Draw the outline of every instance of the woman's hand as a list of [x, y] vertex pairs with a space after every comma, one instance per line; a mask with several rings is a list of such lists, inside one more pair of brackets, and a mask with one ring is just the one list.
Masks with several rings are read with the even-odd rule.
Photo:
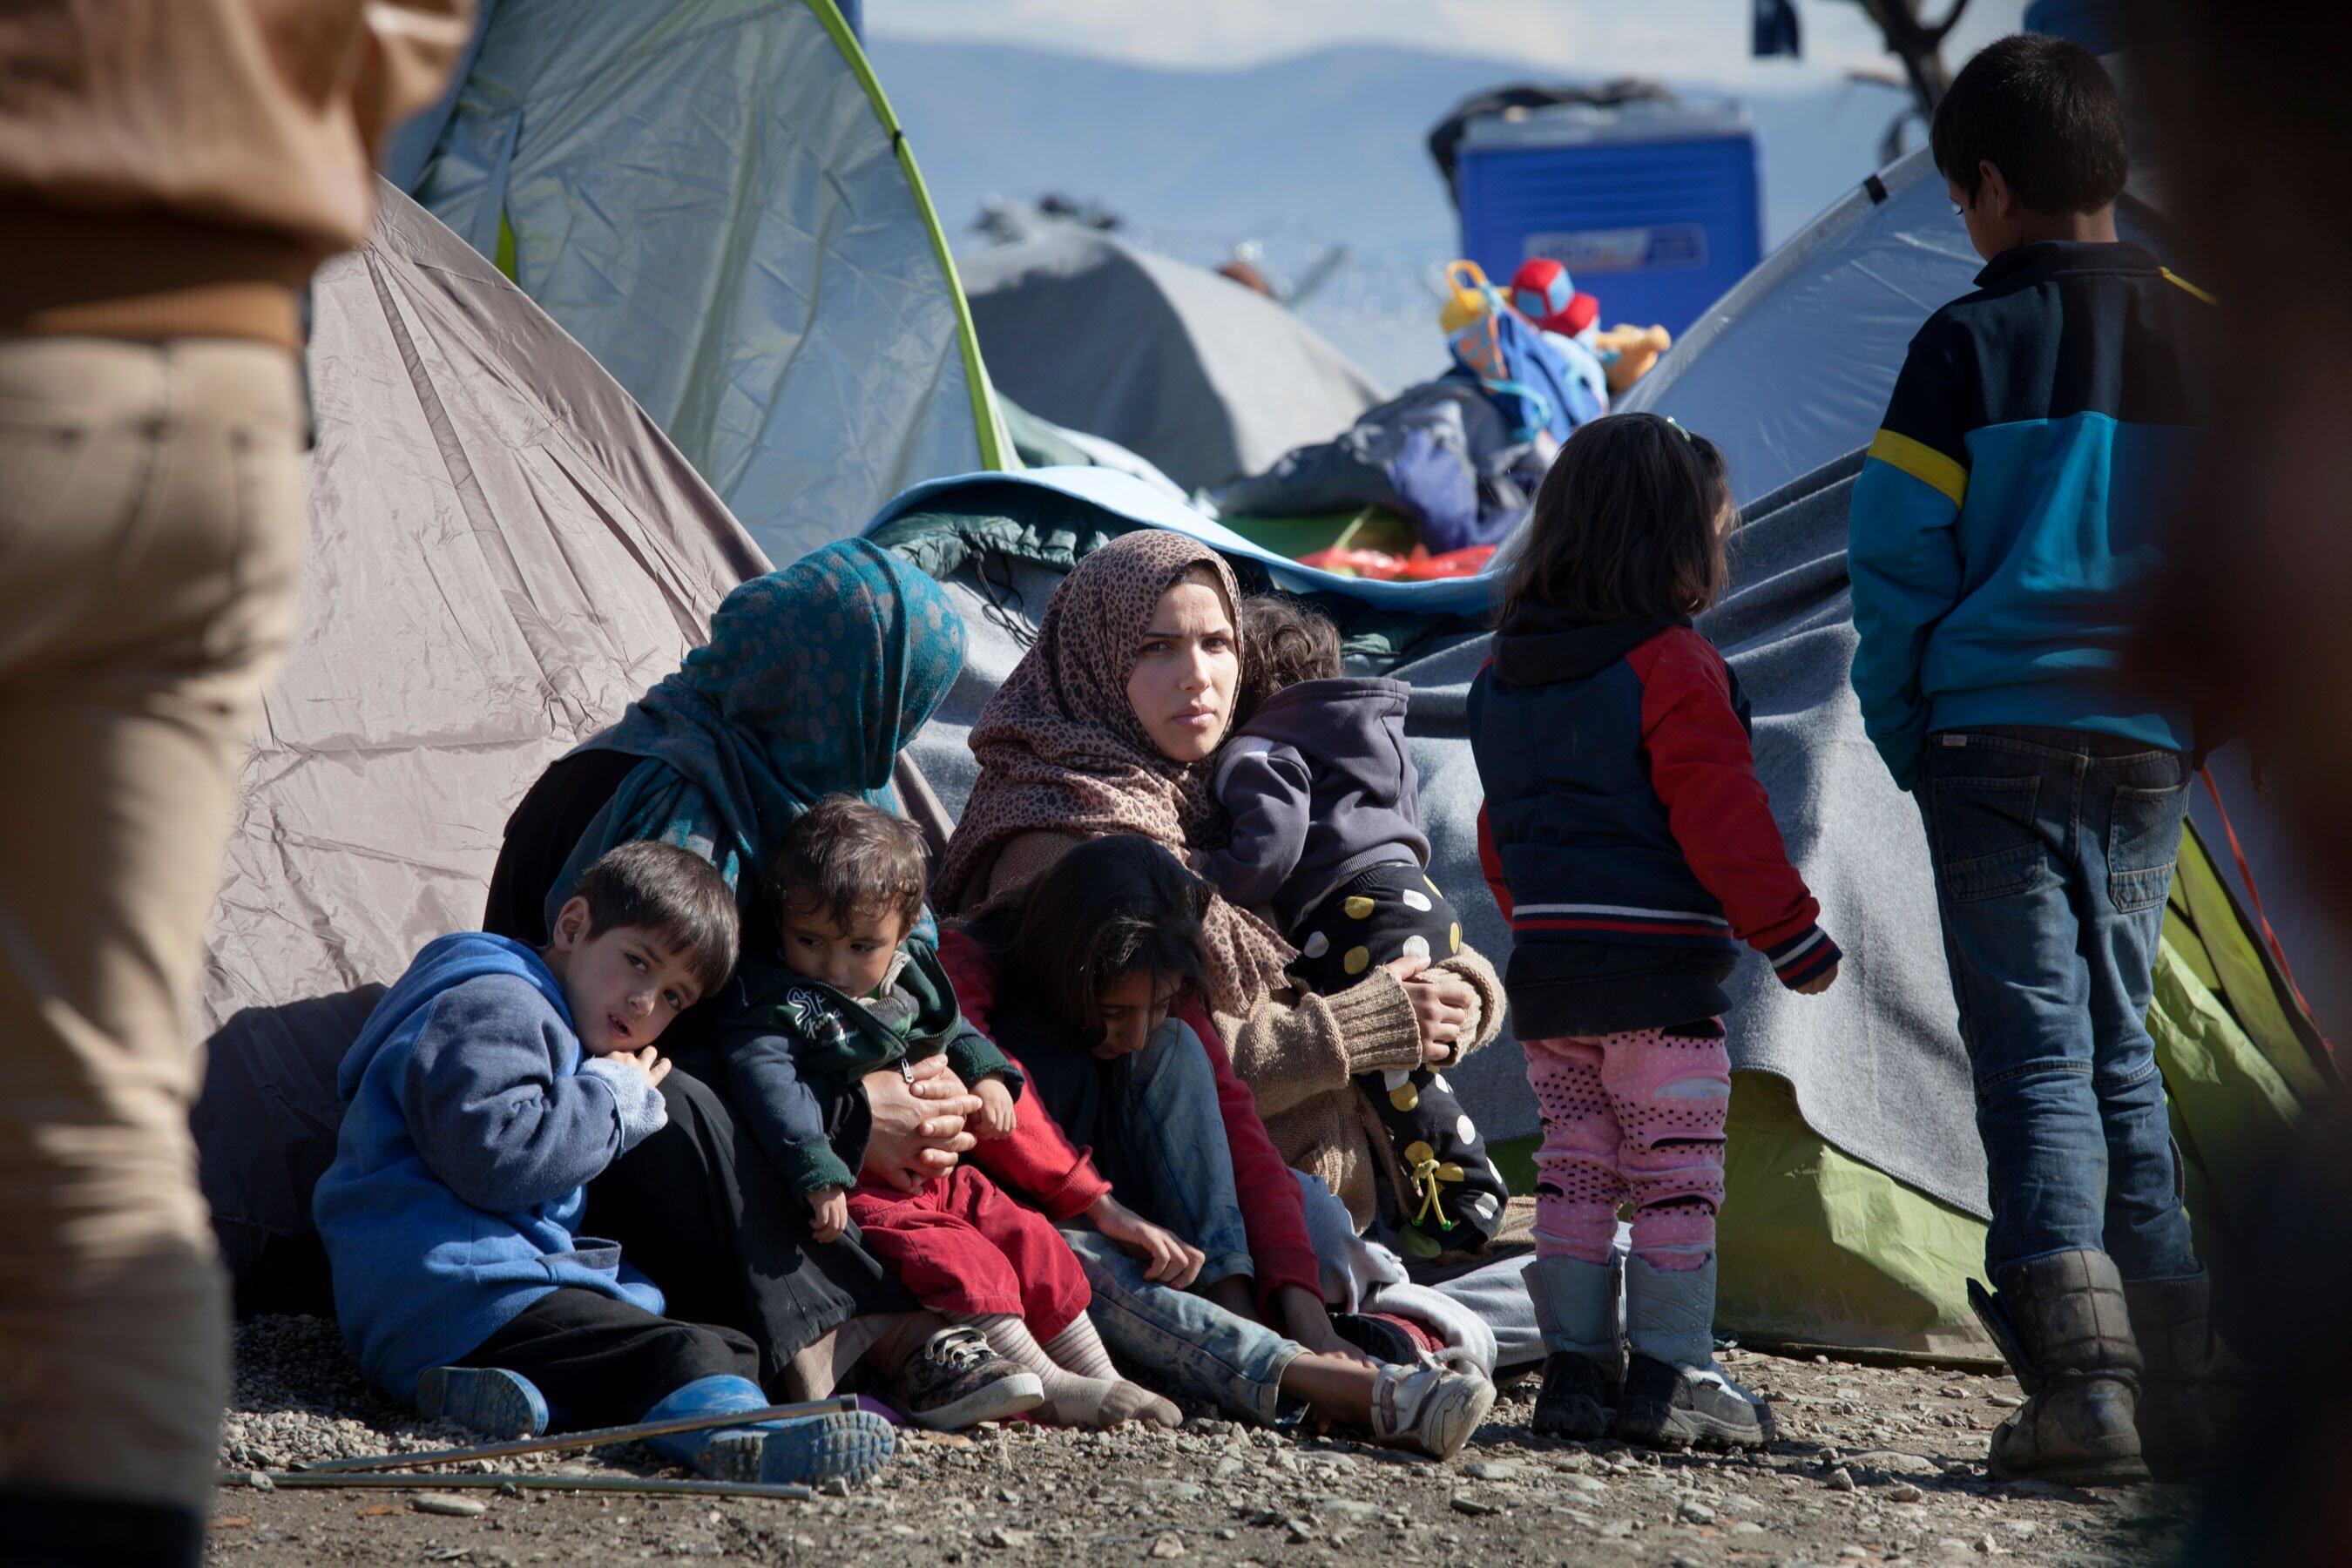
[[1086, 1216], [1104, 1237], [1145, 1261], [1147, 1280], [1179, 1289], [1189, 1288], [1205, 1263], [1204, 1254], [1160, 1226], [1151, 1224], [1106, 1194], [1085, 1211]]
[[895, 1067], [876, 1069], [860, 1080], [869, 1106], [872, 1126], [863, 1166], [866, 1174], [908, 1194], [954, 1168], [960, 1154], [971, 1149], [977, 1140], [964, 1129], [965, 1120], [979, 1115], [982, 1101], [969, 1092], [940, 1056], [911, 1064], [911, 1081]]
[[1338, 1335], [1322, 1298], [1301, 1286], [1279, 1286], [1275, 1292], [1275, 1308], [1280, 1331], [1309, 1352], [1335, 1356], [1367, 1366], [1378, 1365], [1372, 1357]]
[[1449, 972], [1430, 969], [1426, 959], [1401, 958], [1382, 966], [1402, 984], [1422, 1036], [1423, 1064], [1433, 1067], [1446, 1065], [1454, 1060], [1478, 993], [1464, 980]]

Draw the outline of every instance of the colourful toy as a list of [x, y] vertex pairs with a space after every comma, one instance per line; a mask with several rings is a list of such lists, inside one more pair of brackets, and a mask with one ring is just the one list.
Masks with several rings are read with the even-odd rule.
[[1622, 324], [1593, 335], [1592, 345], [1604, 368], [1612, 395], [1623, 393], [1650, 371], [1658, 357], [1672, 345], [1672, 334], [1660, 324], [1643, 328]]
[[1550, 258], [1534, 258], [1523, 263], [1512, 278], [1509, 295], [1512, 307], [1547, 331], [1573, 339], [1591, 327], [1597, 319], [1599, 301], [1595, 296], [1576, 290], [1570, 275], [1563, 264]]

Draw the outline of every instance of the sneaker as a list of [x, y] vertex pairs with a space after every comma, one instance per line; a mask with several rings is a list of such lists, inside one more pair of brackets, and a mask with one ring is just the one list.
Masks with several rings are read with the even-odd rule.
[[1535, 1434], [1580, 1441], [1595, 1441], [1607, 1434], [1620, 1394], [1618, 1369], [1593, 1357], [1570, 1352], [1551, 1352], [1545, 1357], [1541, 1387], [1530, 1424]]
[[1760, 1447], [1774, 1439], [1775, 1428], [1769, 1407], [1717, 1369], [1680, 1367], [1637, 1352], [1631, 1356], [1611, 1436], [1624, 1442], [1660, 1449]]
[[550, 1423], [550, 1410], [541, 1393], [528, 1379], [504, 1369], [443, 1366], [427, 1369], [420, 1378], [415, 1402], [417, 1413], [425, 1419], [446, 1419], [495, 1439], [519, 1438], [543, 1435]]
[[1045, 1402], [1044, 1388], [1039, 1375], [996, 1353], [977, 1329], [960, 1325], [936, 1331], [910, 1359], [894, 1380], [892, 1391], [901, 1410], [918, 1426], [933, 1430], [956, 1429], [1030, 1412]]
[[726, 1428], [710, 1434], [696, 1454], [693, 1467], [709, 1479], [774, 1485], [858, 1485], [878, 1471], [895, 1451], [896, 1436], [890, 1424], [879, 1415], [861, 1411], [767, 1422], [746, 1427]]
[[1441, 1460], [1451, 1457], [1468, 1440], [1491, 1409], [1496, 1395], [1491, 1381], [1476, 1372], [1457, 1371], [1435, 1358], [1426, 1358], [1415, 1364], [1382, 1366], [1377, 1373], [1372, 1398], [1372, 1425], [1375, 1440], [1412, 1448]]

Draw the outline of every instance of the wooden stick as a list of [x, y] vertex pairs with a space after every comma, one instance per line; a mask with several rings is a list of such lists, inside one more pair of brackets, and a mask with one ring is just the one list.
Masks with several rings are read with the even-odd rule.
[[[283, 1489], [411, 1489], [433, 1490], [509, 1487], [527, 1490], [622, 1492], [720, 1496], [796, 1501], [809, 1500], [815, 1494], [808, 1485], [648, 1478], [625, 1475], [602, 1476], [541, 1472], [476, 1473], [457, 1474], [390, 1472], [322, 1474], [315, 1471], [265, 1472], [273, 1487]], [[247, 1485], [247, 1475], [234, 1472], [223, 1475], [222, 1485]]]
[[778, 1405], [740, 1411], [685, 1415], [635, 1425], [511, 1440], [476, 1447], [416, 1453], [393, 1454], [322, 1461], [300, 1466], [300, 1473], [311, 1475], [346, 1474], [495, 1459], [604, 1446], [712, 1428], [744, 1426], [768, 1421], [856, 1411], [856, 1397], [845, 1395], [819, 1401]]

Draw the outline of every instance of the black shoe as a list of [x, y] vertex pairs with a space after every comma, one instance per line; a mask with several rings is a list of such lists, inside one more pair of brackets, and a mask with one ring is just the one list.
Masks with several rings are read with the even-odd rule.
[[935, 1332], [910, 1359], [894, 1380], [892, 1392], [902, 1410], [917, 1426], [936, 1430], [950, 1430], [1025, 1413], [1045, 1402], [1040, 1376], [997, 1354], [976, 1329], [961, 1325]]
[[2210, 1479], [2220, 1467], [2244, 1388], [2244, 1369], [2213, 1333], [2210, 1315], [2210, 1275], [2201, 1273], [2190, 1279], [2126, 1283], [2123, 1287], [2131, 1327], [2145, 1364], [2134, 1414], [2147, 1469], [2159, 1482], [2193, 1482]]
[[1717, 1448], [1760, 1447], [1774, 1439], [1775, 1428], [1769, 1407], [1717, 1371], [1678, 1367], [1636, 1352], [1629, 1358], [1626, 1376], [1611, 1435], [1620, 1440], [1645, 1447], [1677, 1449], [1692, 1447]]
[[2133, 1337], [2120, 1279], [2112, 1259], [2096, 1249], [2080, 1248], [2000, 1268], [1996, 1273], [1997, 1299], [1977, 1304], [2029, 1397], [1995, 1429], [1990, 1443], [1989, 1469], [1995, 1479], [2041, 1479], [2078, 1485], [2133, 1484], [2148, 1479], [2136, 1425], [2136, 1401], [2143, 1362]]
[[1575, 1352], [1549, 1352], [1544, 1360], [1542, 1383], [1530, 1426], [1535, 1434], [1580, 1441], [1595, 1441], [1607, 1434], [1619, 1399], [1622, 1372], [1615, 1364]]

